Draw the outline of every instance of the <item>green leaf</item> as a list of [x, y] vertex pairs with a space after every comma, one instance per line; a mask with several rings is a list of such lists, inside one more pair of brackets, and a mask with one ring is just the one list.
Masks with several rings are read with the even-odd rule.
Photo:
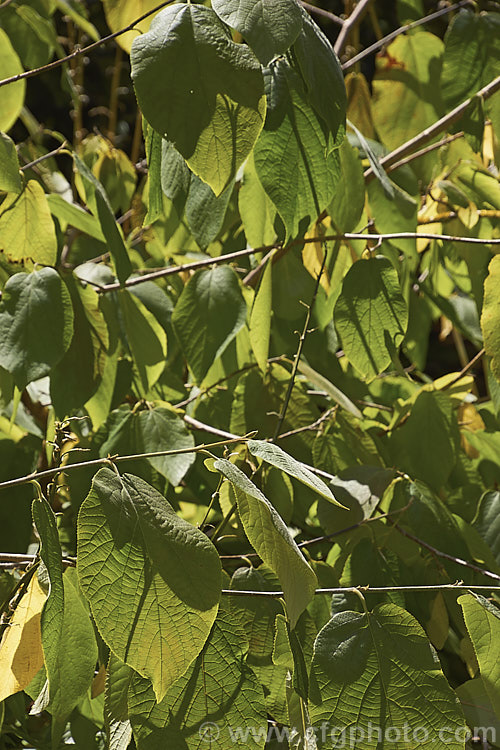
[[486, 353], [491, 359], [491, 371], [500, 382], [500, 295], [499, 291], [500, 285], [500, 256], [494, 256], [489, 265], [488, 270], [488, 275], [485, 281], [484, 288], [484, 300], [481, 318], [481, 327], [484, 339], [484, 345]]
[[[26, 83], [25, 79], [6, 85], [2, 91], [2, 107], [0, 113], [0, 131], [8, 131], [16, 121], [21, 112], [24, 102]], [[8, 35], [1, 27], [0, 30], [0, 80], [23, 73], [23, 69], [19, 58], [12, 45]]]
[[0, 132], [0, 190], [17, 194], [21, 193], [22, 189], [22, 183], [19, 168], [19, 163], [14, 143], [5, 133]]
[[167, 139], [162, 139], [161, 185], [164, 193], [170, 200], [174, 201], [179, 197], [184, 203], [189, 190], [191, 176], [191, 172], [184, 159], [174, 146]]
[[484, 687], [497, 716], [500, 716], [500, 663], [498, 659], [498, 644], [500, 637], [500, 610], [480, 595], [467, 594], [458, 598], [458, 602], [462, 608], [465, 621], [477, 658]]
[[63, 418], [71, 414], [83, 406], [97, 390], [104, 372], [109, 346], [109, 337], [106, 322], [100, 308], [99, 295], [88, 285], [84, 287], [76, 277], [67, 277], [66, 283], [70, 293], [74, 312], [74, 332], [70, 347], [51, 373], [51, 385], [50, 389], [53, 406], [58, 417]]
[[247, 241], [250, 247], [257, 248], [273, 244], [276, 239], [277, 233], [275, 226], [277, 215], [275, 206], [267, 195], [258, 177], [255, 167], [253, 155], [252, 153], [246, 162], [238, 195], [238, 206]]
[[115, 655], [152, 682], [157, 700], [161, 700], [175, 681], [182, 676], [203, 647], [216, 616], [220, 594], [220, 562], [216, 550], [205, 535], [175, 514], [169, 503], [155, 490], [142, 480], [131, 475], [120, 476], [110, 469], [102, 468], [94, 477], [91, 491], [81, 507], [78, 520], [78, 570], [81, 586], [88, 600], [99, 631]]
[[[130, 716], [138, 750], [160, 750], [166, 748], [190, 750], [198, 750], [203, 747], [214, 750], [229, 750], [246, 747], [256, 750], [264, 747], [267, 730], [267, 722], [263, 691], [251, 669], [246, 664], [244, 658], [248, 649], [248, 641], [243, 630], [232, 614], [222, 605], [209, 637], [202, 652], [183, 677], [173, 684], [162, 702], [156, 703], [154, 694], [148, 682], [137, 677], [133, 680], [129, 695]], [[252, 728], [257, 736], [250, 732], [244, 732], [248, 728]]]
[[76, 204], [70, 203], [57, 193], [52, 193], [47, 196], [49, 207], [52, 214], [61, 221], [102, 242], [106, 241], [98, 221], [93, 215], [86, 211]]
[[[377, 56], [377, 70], [373, 83], [372, 113], [375, 127], [385, 146], [390, 150], [399, 146], [439, 119], [444, 113], [438, 81], [440, 75], [443, 46], [442, 41], [436, 36], [426, 31], [418, 31], [411, 34], [398, 36], [386, 49], [385, 54]], [[412, 166], [419, 176], [433, 172], [436, 167], [435, 155], [428, 155], [414, 162]]]
[[101, 183], [81, 159], [73, 152], [74, 163], [86, 186], [95, 199], [95, 210], [104, 236], [115, 267], [117, 277], [121, 284], [131, 275], [132, 267], [121, 229], [116, 222], [108, 197]]
[[500, 565], [500, 493], [497, 491], [491, 491], [485, 493], [480, 499], [476, 514], [473, 522], [473, 526], [488, 545], [498, 564]]
[[[152, 452], [164, 450], [170, 450], [194, 447], [195, 442], [192, 434], [188, 432], [183, 421], [173, 410], [160, 407], [141, 412], [138, 417], [142, 439], [144, 452]], [[178, 486], [195, 459], [195, 454], [187, 452], [183, 454], [153, 458], [148, 459], [154, 468], [167, 478], [173, 486]]]
[[55, 265], [57, 254], [57, 243], [54, 225], [50, 212], [46, 196], [40, 184], [34, 180], [30, 180], [20, 195], [11, 193], [7, 195], [0, 207], [0, 249], [10, 262], [24, 262], [28, 260], [44, 265], [51, 266]]
[[365, 379], [371, 379], [382, 372], [391, 364], [397, 348], [402, 342], [408, 325], [408, 313], [405, 301], [401, 293], [397, 273], [387, 259], [379, 257], [354, 263], [344, 279], [341, 293], [335, 306], [334, 321], [347, 357]]
[[335, 146], [341, 146], [345, 133], [345, 120], [347, 99], [343, 73], [338, 59], [328, 39], [311, 17], [305, 10], [301, 9], [303, 21], [302, 29], [293, 47], [293, 52], [296, 57], [302, 78], [305, 85], [308, 99], [314, 110], [325, 122], [333, 138]]
[[109, 750], [127, 750], [132, 738], [132, 730], [128, 715], [128, 691], [134, 673], [132, 669], [118, 659], [115, 655], [111, 653], [107, 669], [105, 692], [105, 719], [107, 735], [109, 739]]
[[469, 727], [474, 728], [485, 728], [479, 733], [483, 740], [492, 743], [500, 734], [500, 719], [496, 716], [491, 704], [491, 702], [486, 692], [482, 678], [478, 677], [461, 684], [456, 690], [457, 694], [461, 702]]
[[250, 452], [267, 463], [285, 472], [310, 488], [314, 493], [318, 494], [333, 504], [340, 506], [341, 504], [336, 501], [332, 493], [326, 484], [303, 464], [295, 459], [280, 448], [280, 447], [269, 442], [258, 440], [249, 440], [247, 445]]
[[[299, 226], [305, 230], [330, 202], [339, 176], [339, 158], [335, 138], [322, 120], [311, 106], [299, 74], [284, 58], [277, 58], [265, 72], [268, 109], [265, 126], [254, 148], [254, 161], [259, 180], [284, 222], [288, 236], [295, 236], [299, 231]], [[291, 181], [289, 175], [295, 175]]]
[[262, 128], [265, 112], [265, 101], [261, 71], [257, 60], [246, 46], [234, 43], [228, 30], [212, 10], [199, 5], [172, 5], [163, 10], [155, 17], [148, 32], [134, 39], [131, 55], [132, 76], [139, 105], [148, 121], [156, 131], [172, 142], [187, 162], [192, 171], [211, 187], [217, 196], [230, 184], [240, 166], [249, 154]]
[[351, 232], [357, 227], [362, 215], [365, 199], [365, 188], [362, 164], [357, 150], [351, 146], [346, 138], [339, 149], [341, 178], [337, 184], [331, 201], [328, 207], [328, 211], [334, 222], [337, 229], [341, 232]]
[[[396, 466], [416, 479], [420, 479], [429, 485], [438, 492], [447, 480], [456, 462], [460, 437], [452, 400], [442, 393], [424, 390], [417, 396], [407, 420], [394, 431], [391, 442]], [[432, 434], [432, 442], [422, 438], [425, 433]]]
[[159, 4], [154, 0], [134, 0], [134, 3], [129, 0], [103, 0], [104, 11], [107, 23], [112, 32], [116, 32], [132, 24], [134, 24], [133, 30], [127, 32], [117, 37], [117, 42], [127, 54], [130, 54], [132, 43], [137, 37], [137, 32], [144, 33], [149, 29], [153, 16], [153, 14], [138, 23], [133, 23], [140, 17], [149, 11], [153, 11]]
[[185, 286], [173, 312], [172, 321], [189, 366], [197, 382], [201, 382], [216, 359], [221, 355], [243, 326], [246, 319], [247, 306], [241, 293], [236, 273], [228, 266], [218, 266], [211, 269], [198, 271]]
[[73, 334], [73, 310], [70, 296], [58, 273], [53, 268], [44, 268], [30, 274], [22, 273], [16, 274], [10, 278], [4, 288], [0, 305], [0, 358], [3, 368], [12, 373], [17, 386], [21, 391], [29, 383], [48, 374], [51, 370], [63, 357], [70, 345]]
[[186, 220], [196, 242], [204, 250], [216, 239], [222, 227], [233, 188], [233, 180], [219, 196], [215, 195], [211, 187], [194, 174], [192, 174], [185, 209]]
[[320, 747], [324, 749], [338, 747], [337, 743], [360, 742], [364, 750], [406, 750], [410, 747], [422, 746], [422, 737], [429, 747], [441, 747], [443, 740], [438, 731], [445, 730], [446, 746], [453, 750], [463, 750], [465, 740], [459, 741], [458, 736], [465, 736], [466, 728], [458, 700], [441, 671], [439, 659], [418, 622], [405, 610], [392, 604], [378, 606], [371, 614], [347, 611], [336, 614], [320, 632], [315, 643], [311, 674], [311, 720], [314, 727], [326, 722], [330, 729], [321, 739]]
[[[183, 421], [173, 409], [159, 405], [154, 407], [150, 406], [146, 411], [132, 412], [123, 407], [111, 413], [110, 418], [107, 423], [108, 437], [100, 447], [100, 455], [104, 457], [110, 454], [136, 454], [195, 447], [192, 434], [188, 432]], [[179, 484], [194, 461], [194, 453], [187, 453], [177, 455], [149, 458], [148, 462], [174, 486]]]
[[270, 259], [266, 265], [256, 294], [253, 303], [250, 318], [249, 332], [252, 349], [258, 364], [263, 373], [267, 372], [271, 329], [272, 301], [272, 263]]
[[167, 338], [164, 330], [155, 317], [136, 296], [132, 295], [127, 290], [122, 290], [119, 295], [120, 305], [129, 347], [144, 390], [148, 392], [158, 379], [164, 370], [167, 351]]
[[500, 74], [500, 18], [498, 13], [484, 13], [476, 14], [466, 9], [455, 15], [447, 30], [444, 41], [445, 45], [441, 78], [441, 89], [444, 100], [450, 110], [474, 94]]
[[161, 184], [162, 160], [162, 137], [143, 119], [145, 147], [148, 169], [148, 212], [144, 220], [144, 225], [149, 225], [155, 222], [163, 213], [163, 200]]
[[291, 627], [294, 628], [300, 615], [314, 595], [316, 584], [316, 576], [304, 558], [283, 521], [270, 502], [242, 471], [225, 459], [218, 459], [213, 466], [231, 482], [237, 504], [238, 512], [246, 534], [258, 555], [276, 574], [282, 586]]
[[98, 654], [94, 630], [87, 611], [80, 597], [75, 570], [67, 570], [63, 577], [62, 570], [61, 551], [55, 517], [48, 503], [44, 499], [33, 501], [33, 515], [36, 527], [42, 543], [40, 554], [48, 574], [50, 584], [49, 595], [42, 610], [41, 622], [42, 644], [48, 683], [48, 701], [47, 708], [52, 714], [54, 718], [52, 730], [53, 742], [64, 729], [65, 721], [75, 707], [84, 696], [92, 681]]
[[329, 380], [317, 372], [312, 367], [301, 361], [298, 366], [299, 372], [306, 377], [308, 381], [315, 385], [319, 389], [324, 391], [337, 403], [343, 408], [357, 418], [361, 419], [363, 415], [355, 404], [336, 386]]
[[219, 17], [230, 26], [240, 32], [251, 47], [262, 64], [266, 65], [273, 57], [286, 52], [296, 39], [302, 27], [302, 19], [300, 7], [295, 0], [213, 0], [212, 7]]

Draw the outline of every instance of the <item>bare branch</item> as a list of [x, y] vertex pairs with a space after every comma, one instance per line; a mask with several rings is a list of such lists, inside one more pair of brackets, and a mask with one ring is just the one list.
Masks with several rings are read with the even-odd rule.
[[344, 23], [341, 29], [334, 46], [334, 49], [339, 58], [342, 53], [346, 44], [348, 38], [355, 25], [360, 21], [367, 10], [371, 0], [360, 0], [352, 13]]
[[100, 39], [85, 47], [77, 48], [67, 56], [60, 58], [40, 67], [0, 80], [0, 87], [5, 86], [11, 83], [36, 76], [40, 74], [58, 67], [78, 56], [87, 53], [129, 31], [133, 30], [138, 23], [157, 12], [162, 8], [172, 3], [175, 0], [166, 0], [136, 19], [132, 23], [118, 31]]
[[430, 22], [444, 15], [459, 9], [467, 5], [472, 5], [471, 0], [460, 0], [462, 1], [441, 9], [427, 16], [400, 27], [368, 47], [349, 60], [342, 64], [342, 69], [347, 70], [355, 65], [363, 59], [386, 45], [398, 36], [420, 26]]
[[[498, 76], [486, 86], [456, 107], [450, 112], [432, 125], [425, 129], [393, 151], [380, 159], [380, 165], [386, 169], [394, 164], [407, 155], [411, 153], [417, 148], [447, 129], [452, 124], [458, 120], [476, 97], [480, 97], [484, 100], [488, 99], [495, 93], [500, 90], [500, 76]], [[364, 173], [365, 179], [370, 180], [375, 176], [370, 166]]]

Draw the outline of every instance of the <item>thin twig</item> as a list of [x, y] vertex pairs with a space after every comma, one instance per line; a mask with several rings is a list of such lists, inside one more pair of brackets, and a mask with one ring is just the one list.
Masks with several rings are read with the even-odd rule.
[[28, 78], [30, 78], [58, 67], [78, 56], [87, 53], [129, 31], [133, 30], [138, 23], [157, 12], [162, 8], [174, 2], [174, 0], [166, 0], [136, 19], [130, 24], [120, 30], [98, 40], [85, 47], [78, 48], [66, 56], [53, 61], [43, 66], [29, 70], [19, 74], [0, 80], [0, 87]]
[[398, 36], [411, 30], [419, 26], [430, 22], [444, 15], [459, 9], [467, 5], [472, 5], [471, 0], [460, 0], [462, 1], [441, 9], [427, 16], [400, 27], [386, 36], [371, 45], [359, 53], [349, 60], [342, 64], [342, 69], [347, 70], [355, 65], [363, 59], [386, 45]]
[[432, 546], [396, 524], [393, 525], [395, 529], [404, 536], [413, 541], [430, 552], [435, 556], [448, 560], [458, 565], [469, 569], [500, 582], [500, 575], [484, 569], [467, 561], [444, 552]]
[[359, 22], [366, 11], [371, 0], [360, 0], [352, 13], [344, 23], [336, 40], [334, 46], [335, 53], [340, 57], [343, 51], [349, 36], [355, 25]]
[[[64, 141], [61, 145], [52, 151], [47, 153], [32, 161], [20, 167], [20, 171], [25, 171], [50, 158], [55, 156], [61, 152], [67, 145], [67, 141]], [[67, 153], [71, 155], [69, 151]]]
[[285, 396], [273, 436], [272, 443], [281, 438], [280, 433], [286, 414], [292, 393], [300, 362], [305, 341], [308, 334], [313, 310], [321, 283], [321, 279], [326, 265], [327, 251], [324, 238], [320, 238], [324, 249], [323, 250], [323, 259], [318, 273], [316, 278], [313, 293], [310, 302], [307, 306], [307, 310], [303, 328], [299, 338], [299, 344], [295, 356]]
[[[282, 253], [273, 257], [273, 262], [291, 247], [319, 241], [317, 237], [294, 239], [285, 248], [281, 245], [265, 246], [258, 248], [247, 248], [240, 251], [177, 266], [169, 266], [151, 273], [129, 279], [122, 285], [118, 282], [102, 285], [89, 279], [83, 279], [83, 281], [95, 287], [99, 293], [106, 293], [138, 285], [147, 281], [156, 280], [171, 275], [189, 271], [194, 271], [199, 269], [232, 261], [242, 257], [247, 257], [256, 253], [278, 248]], [[325, 236], [321, 241], [349, 240], [365, 240], [381, 242], [385, 240], [404, 239], [429, 239], [453, 242], [487, 245], [500, 245], [500, 239], [485, 239], [430, 233], [400, 232], [383, 234], [368, 233], [345, 233]], [[262, 268], [262, 261], [255, 270]]]
[[9, 5], [14, 1], [12, 0], [4, 0], [4, 2], [0, 3], [0, 10], [3, 9]]
[[300, 0], [300, 3], [309, 13], [317, 15], [332, 21], [337, 24], [341, 26], [344, 24], [344, 19], [337, 15], [331, 12], [315, 6], [308, 3], [303, 0]]
[[[468, 585], [461, 583], [455, 583], [453, 584], [441, 584], [402, 586], [374, 587], [368, 586], [345, 587], [323, 588], [314, 590], [315, 595], [331, 595], [361, 592], [363, 595], [372, 593], [375, 594], [397, 592], [414, 592], [454, 590], [461, 591], [500, 591], [500, 586], [488, 586]], [[284, 591], [260, 591], [229, 589], [222, 589], [222, 595], [280, 598], [284, 596]]]
[[444, 138], [438, 142], [425, 147], [398, 161], [387, 168], [385, 172], [390, 173], [401, 167], [450, 143], [461, 138], [466, 134], [462, 131], [455, 134]]
[[483, 348], [467, 363], [456, 377], [443, 387], [443, 391], [449, 388], [453, 385], [461, 380], [483, 356], [485, 353], [485, 349]]
[[[450, 125], [459, 120], [465, 111], [476, 97], [480, 97], [484, 100], [489, 98], [500, 89], [500, 75], [479, 91], [456, 107], [449, 113], [390, 153], [380, 159], [380, 166], [386, 169], [391, 166], [423, 144], [445, 130]], [[370, 166], [365, 172], [364, 176], [366, 180], [371, 180], [375, 176]]]
[[[247, 257], [258, 251], [251, 248], [249, 248], [213, 258], [209, 258], [175, 266], [170, 266], [139, 277], [134, 277], [126, 281], [124, 286], [129, 287], [137, 285], [147, 281], [155, 280], [161, 278], [174, 274], [178, 274], [182, 272], [193, 271], [213, 265], [217, 265], [235, 260], [243, 257]], [[105, 293], [118, 290], [122, 288], [119, 282], [103, 285], [98, 285], [89, 280], [87, 283], [97, 286], [99, 293]]]
[[138, 454], [109, 456], [105, 458], [93, 459], [72, 464], [69, 464], [39, 472], [33, 472], [27, 475], [6, 481], [0, 482], [0, 489], [4, 489], [55, 476], [60, 473], [65, 473], [80, 468], [87, 468], [93, 466], [99, 466], [110, 465], [126, 461], [141, 460], [145, 458], [150, 458], [173, 455], [179, 455], [189, 453], [195, 453], [207, 451], [213, 448], [223, 446], [231, 442], [244, 442], [249, 439], [249, 435], [252, 436], [256, 433], [251, 434], [239, 437], [230, 438], [212, 443], [192, 447]]

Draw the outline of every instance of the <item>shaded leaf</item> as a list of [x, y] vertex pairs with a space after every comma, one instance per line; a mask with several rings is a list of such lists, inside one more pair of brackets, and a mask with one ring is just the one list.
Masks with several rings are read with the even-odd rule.
[[[409, 747], [420, 746], [424, 731], [430, 747], [439, 747], [442, 741], [438, 731], [446, 727], [447, 746], [455, 750], [462, 750], [465, 743], [457, 738], [466, 728], [458, 700], [441, 671], [439, 660], [420, 625], [409, 613], [394, 604], [378, 606], [371, 614], [347, 611], [336, 614], [318, 635], [315, 645], [311, 676], [311, 722], [316, 726], [325, 720], [332, 728], [319, 743], [320, 748], [333, 748], [353, 737], [361, 738], [364, 750], [386, 749], [405, 750]], [[410, 745], [404, 737], [405, 726], [410, 734]], [[421, 734], [412, 737], [412, 733], [418, 728]]]
[[239, 31], [252, 48], [262, 64], [266, 64], [274, 57], [287, 51], [297, 37], [302, 27], [302, 20], [300, 6], [293, 0], [213, 0], [212, 7], [220, 18], [231, 27]]
[[132, 76], [139, 104], [147, 120], [157, 132], [172, 142], [187, 162], [193, 172], [210, 185], [216, 195], [220, 195], [234, 177], [238, 168], [249, 154], [263, 124], [265, 109], [262, 76], [257, 60], [246, 46], [233, 43], [227, 29], [211, 9], [191, 4], [167, 7], [156, 16], [149, 31], [135, 39], [131, 53]]
[[[259, 179], [265, 191], [274, 204], [284, 223], [289, 237], [295, 237], [300, 227], [306, 229], [331, 200], [340, 170], [335, 138], [325, 123], [311, 106], [298, 72], [283, 58], [276, 58], [265, 71], [266, 90], [268, 101], [268, 109], [265, 126], [254, 148], [254, 161]], [[293, 181], [288, 178], [291, 174], [295, 175]]]
[[156, 318], [136, 296], [125, 290], [121, 290], [119, 297], [121, 310], [128, 342], [133, 358], [135, 366], [139, 374], [141, 382], [145, 392], [149, 391], [164, 370], [167, 351], [167, 338], [164, 330]]
[[397, 349], [403, 340], [408, 322], [408, 313], [406, 304], [400, 289], [397, 273], [387, 259], [379, 257], [354, 263], [344, 279], [341, 293], [335, 306], [334, 321], [347, 357], [365, 379], [371, 379], [380, 373], [390, 365]]
[[29, 383], [48, 374], [51, 370], [63, 357], [70, 345], [73, 334], [73, 309], [70, 296], [65, 285], [56, 271], [50, 268], [44, 268], [30, 274], [22, 273], [16, 274], [10, 278], [4, 288], [0, 305], [0, 357], [3, 368], [12, 373], [17, 387], [21, 390]]
[[[221, 607], [205, 646], [199, 656], [188, 669], [185, 675], [175, 682], [160, 703], [156, 703], [154, 694], [147, 680], [135, 677], [132, 683], [129, 695], [130, 715], [138, 750], [159, 750], [166, 747], [178, 750], [197, 750], [203, 746], [211, 750], [229, 750], [233, 748], [264, 748], [267, 731], [267, 722], [262, 689], [251, 669], [246, 665], [244, 657], [248, 649], [248, 642], [243, 631], [232, 615], [225, 607]], [[248, 727], [253, 728], [258, 737], [244, 730]]]
[[198, 271], [185, 286], [173, 312], [172, 322], [191, 370], [197, 382], [201, 382], [214, 362], [224, 351], [245, 323], [247, 308], [241, 292], [236, 274], [229, 266], [218, 266], [208, 270]]

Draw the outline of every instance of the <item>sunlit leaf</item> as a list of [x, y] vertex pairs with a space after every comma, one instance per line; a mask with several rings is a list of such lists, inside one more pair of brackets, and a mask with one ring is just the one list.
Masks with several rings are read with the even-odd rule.
[[216, 615], [220, 594], [220, 562], [214, 547], [205, 535], [175, 514], [169, 503], [145, 481], [131, 475], [120, 476], [110, 469], [102, 468], [94, 478], [91, 491], [81, 507], [78, 522], [78, 571], [81, 585], [101, 634], [112, 650], [120, 659], [151, 681], [158, 700], [163, 698], [171, 685], [183, 674], [202, 649]]

